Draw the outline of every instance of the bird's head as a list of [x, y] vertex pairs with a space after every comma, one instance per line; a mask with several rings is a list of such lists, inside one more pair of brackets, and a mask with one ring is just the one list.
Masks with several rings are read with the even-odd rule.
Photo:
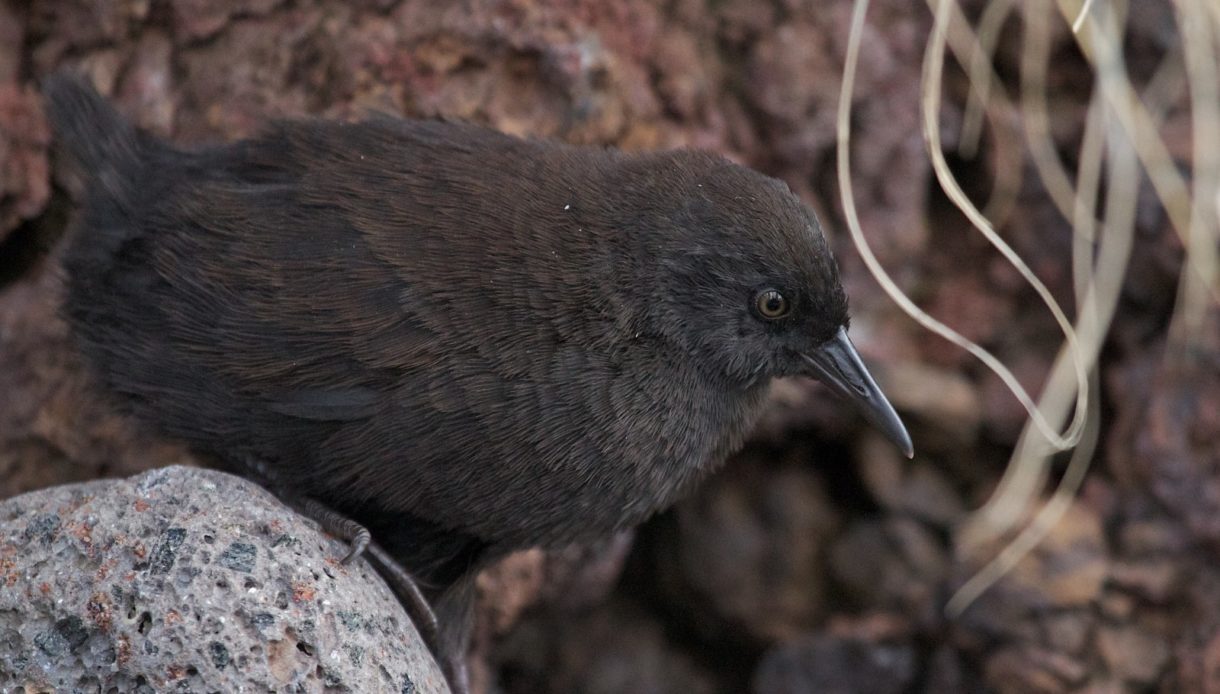
[[639, 162], [632, 197], [644, 255], [636, 261], [651, 274], [647, 283], [656, 294], [648, 303], [648, 327], [730, 381], [746, 388], [776, 377], [802, 375], [814, 377], [851, 402], [909, 456], [912, 446], [903, 424], [865, 367], [847, 335], [848, 303], [835, 262], [815, 215], [781, 182], [708, 153], [677, 151], [648, 156]]

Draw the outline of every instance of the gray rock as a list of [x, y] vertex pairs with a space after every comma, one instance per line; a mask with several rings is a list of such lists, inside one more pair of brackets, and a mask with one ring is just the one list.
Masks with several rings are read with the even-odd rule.
[[259, 487], [221, 472], [174, 466], [130, 478], [69, 485], [30, 493], [0, 502], [0, 691], [240, 691], [448, 693], [442, 674], [408, 617], [384, 583], [363, 560], [346, 567], [337, 562], [346, 549]]

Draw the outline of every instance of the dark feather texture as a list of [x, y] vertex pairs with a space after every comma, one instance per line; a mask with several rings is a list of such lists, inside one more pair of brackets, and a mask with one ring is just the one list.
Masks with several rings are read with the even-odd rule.
[[[255, 459], [300, 490], [365, 524], [408, 568], [439, 584], [455, 581], [485, 558], [524, 546], [585, 540], [632, 525], [667, 505], [738, 446], [758, 413], [769, 378], [803, 372], [802, 355], [831, 339], [847, 322], [846, 300], [817, 221], [783, 184], [708, 153], [683, 151], [637, 154], [515, 138], [469, 125], [381, 118], [355, 124], [306, 120], [277, 123], [255, 139], [187, 152], [138, 134], [93, 92], [67, 77], [47, 84], [50, 113], [60, 140], [94, 178], [67, 259], [70, 287], [66, 311], [81, 347], [102, 379], [145, 420], [230, 465]], [[776, 321], [759, 315], [755, 296], [768, 287], [782, 292], [790, 310]]]

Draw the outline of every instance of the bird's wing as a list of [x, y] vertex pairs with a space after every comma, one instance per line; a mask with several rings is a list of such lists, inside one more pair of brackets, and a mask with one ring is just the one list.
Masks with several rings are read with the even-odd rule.
[[301, 167], [285, 156], [282, 163], [268, 163], [277, 148], [262, 144], [271, 154], [244, 143], [251, 151], [243, 158], [229, 150], [207, 154], [182, 176], [193, 179], [158, 207], [157, 231], [174, 230], [160, 235], [154, 261], [176, 294], [171, 328], [183, 358], [224, 381], [248, 406], [307, 420], [350, 421], [372, 416], [407, 374], [420, 372], [440, 357], [441, 339], [402, 298], [411, 289], [398, 269], [376, 254], [343, 205], [306, 200]]

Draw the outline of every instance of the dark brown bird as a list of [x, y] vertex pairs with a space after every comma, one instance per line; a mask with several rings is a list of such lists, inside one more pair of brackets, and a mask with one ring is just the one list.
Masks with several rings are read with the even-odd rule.
[[512, 137], [471, 125], [380, 117], [357, 124], [303, 120], [276, 123], [254, 139], [187, 152], [135, 130], [90, 88], [61, 75], [45, 85], [56, 136], [91, 177], [81, 222], [66, 256], [69, 290], [65, 315], [98, 377], [143, 419], [222, 463], [268, 478], [363, 525], [426, 588], [441, 624], [440, 650], [460, 654], [467, 630], [471, 576], [489, 561], [522, 547], [593, 539], [638, 523], [687, 492], [738, 447], [760, 411], [771, 378], [810, 374], [847, 398], [909, 454], [910, 438], [847, 339], [848, 304], [818, 222], [784, 184], [712, 154], [686, 150], [637, 154]]

